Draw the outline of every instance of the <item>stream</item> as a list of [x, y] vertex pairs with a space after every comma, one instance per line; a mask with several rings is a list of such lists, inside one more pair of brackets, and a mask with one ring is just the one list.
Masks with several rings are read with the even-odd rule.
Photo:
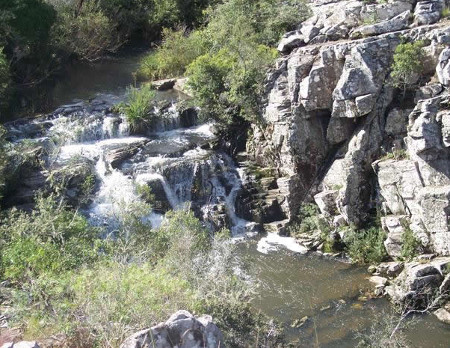
[[[56, 165], [64, 165], [82, 157], [91, 163], [95, 172], [97, 187], [94, 199], [83, 211], [91, 223], [113, 231], [116, 227], [118, 214], [123, 205], [139, 201], [136, 184], [150, 186], [156, 200], [154, 210], [147, 215], [154, 227], [160, 224], [166, 211], [190, 206], [210, 228], [230, 227], [234, 237], [251, 236], [238, 244], [237, 251], [247, 277], [259, 284], [253, 303], [254, 307], [282, 323], [290, 340], [298, 347], [313, 347], [317, 340], [322, 347], [356, 347], [355, 332], [364, 332], [391, 310], [386, 299], [370, 299], [365, 295], [370, 286], [365, 268], [330, 259], [316, 254], [300, 255], [283, 246], [283, 241], [262, 253], [257, 247], [256, 224], [243, 219], [236, 214], [235, 201], [242, 184], [239, 168], [227, 154], [212, 150], [209, 145], [214, 139], [214, 124], [199, 124], [191, 117], [177, 108], [177, 101], [184, 96], [175, 92], [158, 92], [157, 98], [165, 105], [153, 111], [161, 118], [149, 132], [139, 136], [133, 135], [125, 119], [110, 108], [122, 100], [126, 87], [133, 83], [132, 72], [136, 70], [138, 58], [132, 57], [71, 69], [55, 91], [55, 101], [59, 107], [47, 116], [25, 121], [16, 121], [7, 125], [14, 141], [29, 139], [46, 144], [57, 138], [63, 145], [53, 154]], [[432, 315], [418, 317], [406, 331], [412, 347], [447, 347], [450, 340], [450, 328]], [[292, 324], [305, 317], [307, 321], [301, 326]]]

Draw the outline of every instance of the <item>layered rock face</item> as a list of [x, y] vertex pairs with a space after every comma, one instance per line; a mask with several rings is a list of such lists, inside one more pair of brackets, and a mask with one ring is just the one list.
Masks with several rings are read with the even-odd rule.
[[[284, 55], [267, 77], [266, 105], [263, 115], [264, 125], [254, 125], [247, 146], [247, 156], [262, 167], [274, 168], [287, 189], [278, 202], [286, 218], [291, 221], [296, 215], [301, 204], [314, 196], [323, 214], [333, 219], [344, 219], [348, 224], [363, 225], [371, 209], [382, 208], [385, 216], [383, 224], [390, 235], [386, 244], [391, 256], [397, 256], [399, 239], [407, 225], [429, 250], [444, 255], [450, 254], [450, 235], [448, 223], [450, 208], [450, 120], [450, 111], [448, 90], [450, 74], [450, 22], [440, 17], [446, 1], [391, 1], [381, 4], [366, 4], [360, 1], [324, 1], [310, 2], [314, 15], [299, 26], [298, 30], [285, 35], [278, 48]], [[412, 42], [423, 39], [426, 56], [424, 76], [415, 78], [420, 88], [403, 98], [392, 86], [390, 74], [395, 50], [401, 42]], [[391, 159], [380, 160], [384, 156]]]

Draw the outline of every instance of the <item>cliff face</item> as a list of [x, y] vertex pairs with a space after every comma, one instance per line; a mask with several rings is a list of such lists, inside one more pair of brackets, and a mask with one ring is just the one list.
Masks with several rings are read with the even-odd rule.
[[[287, 219], [294, 218], [302, 202], [314, 197], [322, 212], [333, 220], [362, 225], [373, 208], [382, 208], [384, 212], [383, 225], [390, 234], [386, 245], [389, 253], [395, 257], [406, 221], [423, 244], [431, 250], [444, 255], [450, 254], [449, 214], [450, 210], [450, 99], [448, 90], [450, 80], [450, 22], [440, 17], [446, 1], [399, 1], [370, 5], [359, 1], [340, 1], [320, 0], [311, 3], [314, 15], [299, 26], [298, 30], [285, 35], [278, 48], [284, 55], [267, 77], [267, 99], [262, 125], [254, 125], [247, 146], [247, 155], [259, 165], [276, 169], [284, 188], [277, 201]], [[390, 76], [394, 51], [401, 42], [423, 40], [426, 55], [425, 70], [421, 76], [410, 76], [418, 82], [418, 87], [404, 96], [392, 87]], [[391, 159], [381, 160], [389, 152]]]

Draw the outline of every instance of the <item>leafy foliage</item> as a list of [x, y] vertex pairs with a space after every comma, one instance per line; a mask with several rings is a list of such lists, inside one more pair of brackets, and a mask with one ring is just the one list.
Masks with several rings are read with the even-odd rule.
[[162, 42], [156, 51], [146, 56], [142, 61], [138, 72], [141, 77], [156, 79], [180, 76], [184, 74], [187, 66], [196, 58], [205, 52], [205, 43], [202, 31], [194, 31], [190, 36], [186, 29], [181, 29], [176, 31], [168, 29], [164, 29], [162, 34], [163, 38]]
[[96, 259], [98, 255], [94, 243], [96, 236], [96, 231], [88, 225], [86, 219], [77, 213], [69, 210], [52, 196], [45, 198], [41, 196], [37, 198], [36, 210], [29, 214], [12, 209], [2, 220], [0, 227], [0, 238], [3, 243], [3, 257], [1, 267], [7, 280], [18, 282], [26, 282], [47, 272], [55, 274], [78, 267], [82, 264]]
[[409, 88], [414, 87], [424, 68], [425, 53], [423, 49], [424, 44], [421, 40], [410, 43], [403, 43], [398, 45], [395, 51], [393, 59], [394, 59], [391, 75], [392, 81], [392, 85], [405, 91]]
[[6, 93], [8, 89], [10, 83], [10, 79], [9, 64], [5, 55], [3, 52], [3, 48], [1, 46], [0, 48], [0, 107], [4, 104], [4, 100], [6, 97]]
[[234, 122], [237, 116], [249, 121], [257, 121], [261, 105], [260, 97], [262, 93], [266, 70], [277, 57], [277, 51], [267, 46], [274, 44], [284, 32], [293, 28], [309, 14], [305, 2], [298, 0], [281, 1], [277, 0], [260, 0], [254, 1], [228, 0], [207, 9], [207, 25], [193, 32], [187, 37], [185, 29], [174, 33], [166, 33], [165, 40], [158, 50], [143, 60], [140, 71], [142, 76], [150, 78], [157, 78], [180, 75], [184, 73], [189, 77], [188, 83], [193, 92], [198, 103], [202, 108], [204, 116], [216, 119], [226, 124]]
[[[0, 284], [2, 293], [12, 305], [9, 314], [14, 325], [21, 325], [25, 330], [25, 335], [36, 339], [45, 338], [58, 333], [64, 333], [67, 345], [116, 347], [127, 336], [133, 332], [164, 320], [175, 311], [181, 308], [197, 313], [207, 312], [214, 316], [225, 334], [229, 346], [256, 345], [255, 337], [278, 342], [281, 336], [274, 325], [267, 326], [264, 316], [255, 314], [249, 303], [251, 292], [248, 286], [234, 275], [234, 246], [222, 237], [213, 238], [191, 212], [178, 211], [169, 213], [160, 228], [153, 229], [142, 221], [142, 216], [149, 212], [130, 205], [121, 218], [120, 230], [112, 239], [98, 240], [98, 231], [90, 227], [85, 219], [75, 212], [67, 210], [63, 204], [52, 196], [45, 198], [37, 198], [37, 208], [31, 215], [13, 210], [2, 219], [0, 227], [1, 267], [0, 279], [10, 281]], [[135, 225], [138, 220], [142, 222], [136, 230]]]
[[128, 121], [132, 127], [137, 127], [139, 123], [145, 122], [149, 120], [151, 109], [152, 111], [152, 102], [155, 96], [155, 92], [151, 88], [149, 85], [144, 85], [140, 88], [130, 87], [127, 91], [127, 103], [120, 105], [120, 111], [124, 113]]
[[119, 40], [119, 36], [116, 25], [111, 18], [107, 17], [101, 8], [98, 2], [92, 1], [84, 4], [79, 11], [75, 12], [69, 7], [60, 12], [54, 35], [55, 40], [60, 48], [75, 54], [80, 58], [89, 61], [93, 61], [102, 57], [108, 52], [114, 52], [123, 43]]
[[409, 225], [405, 222], [402, 226], [404, 230], [404, 231], [402, 235], [402, 245], [401, 256], [404, 260], [408, 260], [408, 261], [414, 258], [418, 253], [421, 246], [421, 242], [415, 236]]
[[376, 224], [363, 229], [357, 229], [353, 227], [349, 227], [345, 228], [344, 240], [347, 252], [354, 262], [363, 263], [378, 263], [386, 259], [387, 255], [384, 245], [384, 241], [386, 238], [386, 234], [382, 228]]

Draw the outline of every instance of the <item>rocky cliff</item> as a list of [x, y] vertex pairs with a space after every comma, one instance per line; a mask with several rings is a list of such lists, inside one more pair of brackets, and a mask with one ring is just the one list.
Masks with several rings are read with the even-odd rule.
[[[279, 193], [274, 198], [280, 209], [277, 220], [284, 220], [281, 226], [295, 218], [301, 203], [314, 198], [322, 211], [332, 221], [344, 221], [348, 224], [362, 225], [375, 209], [383, 210], [383, 225], [389, 234], [386, 246], [391, 257], [397, 255], [402, 231], [408, 225], [428, 250], [444, 255], [450, 254], [449, 214], [450, 210], [450, 101], [448, 90], [450, 83], [450, 22], [441, 15], [447, 5], [444, 0], [421, 1], [391, 1], [370, 4], [362, 1], [344, 1], [320, 0], [311, 2], [313, 16], [298, 26], [298, 30], [285, 34], [278, 47], [283, 56], [268, 75], [262, 124], [254, 125], [247, 146], [247, 157], [261, 167], [271, 169], [276, 173], [271, 189]], [[423, 39], [425, 56], [424, 69], [420, 75], [410, 77], [416, 88], [404, 94], [392, 86], [391, 68], [396, 47], [402, 42], [413, 42]]]

